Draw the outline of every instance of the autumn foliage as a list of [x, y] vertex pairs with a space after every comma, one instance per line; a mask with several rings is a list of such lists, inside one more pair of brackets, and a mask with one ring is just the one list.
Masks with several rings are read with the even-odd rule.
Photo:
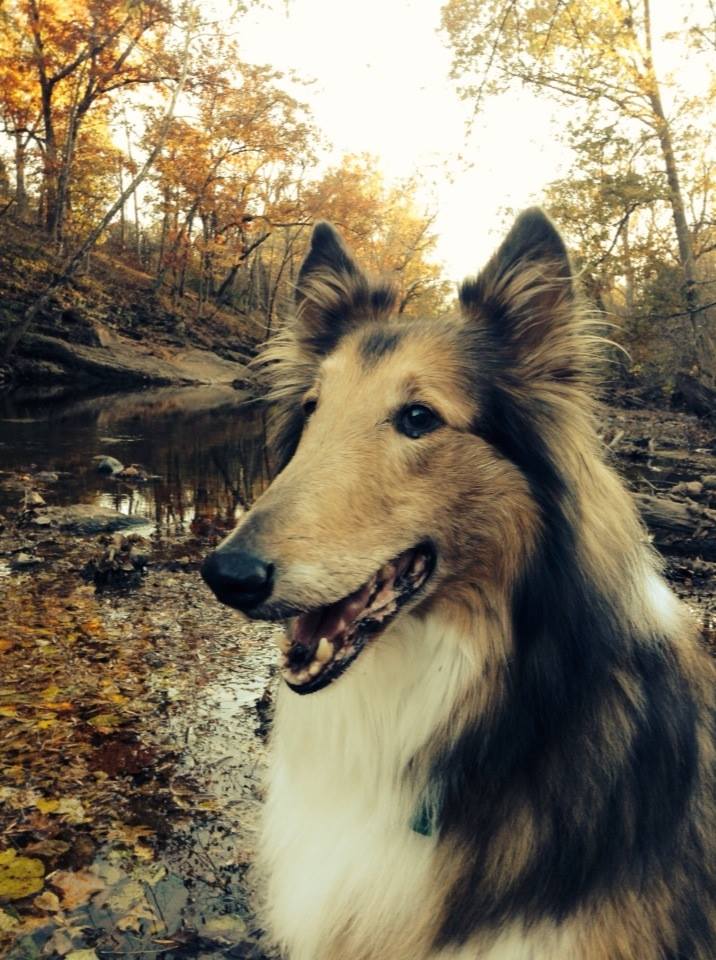
[[[145, 159], [160, 145], [141, 190], [130, 191], [100, 239], [112, 252], [153, 276], [155, 290], [168, 292], [175, 302], [196, 297], [199, 317], [228, 309], [242, 315], [258, 340], [287, 296], [314, 220], [334, 218], [374, 268], [394, 273], [401, 290], [401, 309], [409, 314], [417, 305], [444, 308], [446, 289], [430, 256], [435, 244], [431, 216], [417, 203], [417, 182], [385, 187], [368, 157], [347, 158], [332, 170], [318, 167], [321, 139], [308, 109], [296, 93], [297, 86], [272, 67], [246, 63], [232, 34], [244, 8], [239, 3], [225, 24], [208, 21], [201, 10], [165, 0], [11, 0], [0, 12], [0, 116], [7, 140], [0, 190], [13, 218], [42, 228], [58, 253], [68, 255], [100, 222], [113, 201], [125, 191]], [[169, 118], [167, 104], [182, 74], [181, 95]]]

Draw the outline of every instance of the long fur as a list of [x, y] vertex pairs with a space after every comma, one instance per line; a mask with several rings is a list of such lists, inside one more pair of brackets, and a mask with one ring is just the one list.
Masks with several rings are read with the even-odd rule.
[[[425, 535], [437, 544], [438, 562], [430, 593], [379, 637], [332, 686], [305, 698], [283, 688], [278, 703], [261, 860], [267, 879], [266, 918], [288, 960], [712, 960], [715, 954], [714, 664], [699, 645], [696, 628], [666, 585], [630, 497], [605, 461], [593, 427], [590, 388], [594, 339], [580, 309], [563, 243], [543, 213], [527, 211], [481, 274], [461, 287], [462, 319], [406, 322], [391, 317], [391, 288], [371, 285], [328, 225], [318, 227], [298, 282], [297, 315], [263, 357], [275, 405], [274, 436], [281, 473], [231, 542], [248, 543], [277, 565], [276, 601], [328, 603], [354, 590], [382, 563]], [[380, 405], [403, 382], [438, 398], [447, 426], [416, 444], [394, 435]], [[321, 397], [317, 420], [307, 428], [300, 404], [311, 390]]]

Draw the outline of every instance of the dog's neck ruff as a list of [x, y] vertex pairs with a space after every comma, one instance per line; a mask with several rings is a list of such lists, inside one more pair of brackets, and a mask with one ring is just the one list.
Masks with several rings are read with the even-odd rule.
[[[430, 864], [436, 843], [428, 772], [411, 768], [415, 757], [447, 722], [456, 702], [463, 696], [475, 670], [463, 639], [435, 614], [422, 618], [407, 614], [382, 635], [336, 683], [308, 698], [283, 687], [278, 698], [271, 782], [267, 803], [263, 855], [269, 874], [270, 921], [277, 939], [286, 945], [291, 960], [317, 960], [347, 920], [367, 928], [356, 933], [371, 943], [375, 933], [370, 927], [410, 925], [415, 903], [430, 899]], [[373, 871], [383, 862], [393, 862], [391, 873], [377, 883]]]

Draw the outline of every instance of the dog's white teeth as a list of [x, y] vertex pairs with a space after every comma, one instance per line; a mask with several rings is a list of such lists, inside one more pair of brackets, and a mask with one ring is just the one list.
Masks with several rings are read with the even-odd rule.
[[326, 637], [322, 637], [314, 655], [314, 660], [321, 664], [325, 663], [332, 658], [334, 651], [332, 645]]
[[308, 673], [311, 678], [315, 678], [323, 669], [323, 664], [320, 662], [314, 661], [308, 669]]
[[427, 559], [422, 555], [418, 555], [414, 561], [412, 569], [412, 573], [418, 576], [422, 574], [426, 570], [427, 566]]

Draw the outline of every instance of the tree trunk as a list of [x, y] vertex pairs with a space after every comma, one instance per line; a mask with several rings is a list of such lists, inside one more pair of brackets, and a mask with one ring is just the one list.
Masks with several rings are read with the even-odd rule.
[[26, 158], [25, 150], [28, 142], [23, 140], [22, 134], [15, 130], [15, 196], [17, 215], [18, 219], [22, 221], [27, 218], [28, 210], [28, 199], [25, 180]]
[[654, 127], [660, 145], [667, 180], [669, 195], [679, 254], [679, 260], [684, 279], [684, 300], [692, 331], [693, 343], [684, 360], [689, 367], [700, 370], [705, 360], [709, 373], [713, 376], [714, 347], [704, 327], [696, 282], [694, 256], [691, 235], [686, 217], [683, 195], [673, 145], [671, 129], [665, 114], [658, 81], [653, 62], [650, 0], [643, 0], [646, 46], [646, 60], [649, 100], [654, 116]]
[[625, 311], [628, 318], [633, 317], [635, 313], [634, 292], [635, 287], [634, 272], [631, 253], [629, 230], [629, 218], [627, 215], [622, 232], [622, 243], [624, 258], [625, 294]]
[[124, 191], [108, 209], [100, 221], [66, 261], [60, 274], [49, 284], [41, 295], [26, 311], [22, 318], [9, 332], [5, 340], [0, 356], [5, 360], [9, 358], [22, 338], [31, 327], [36, 317], [50, 302], [57, 290], [66, 285], [75, 274], [102, 234], [115, 217], [121, 207], [145, 179], [164, 146], [180, 94], [185, 84], [189, 66], [189, 49], [193, 36], [193, 31], [188, 25], [183, 50], [182, 71], [163, 119], [159, 134], [153, 147], [141, 168]]

